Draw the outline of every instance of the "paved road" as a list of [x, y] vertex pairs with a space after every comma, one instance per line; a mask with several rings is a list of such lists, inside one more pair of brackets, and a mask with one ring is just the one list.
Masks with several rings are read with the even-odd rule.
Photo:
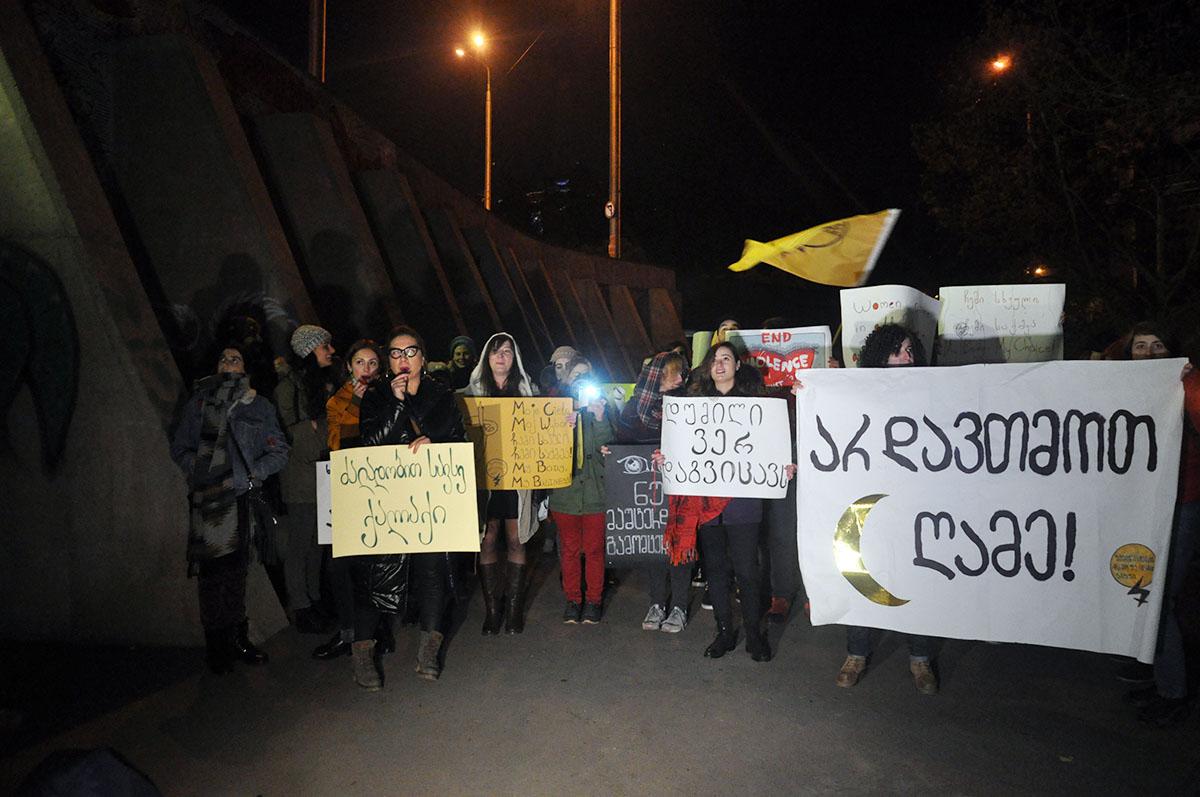
[[1200, 785], [1200, 723], [1196, 715], [1168, 732], [1141, 726], [1122, 702], [1114, 664], [1105, 656], [1026, 646], [947, 641], [939, 658], [943, 692], [934, 698], [917, 695], [910, 682], [905, 650], [893, 636], [881, 642], [866, 678], [854, 690], [837, 689], [832, 682], [843, 655], [844, 634], [839, 627], [811, 628], [802, 616], [771, 631], [777, 655], [773, 663], [754, 663], [742, 649], [716, 662], [700, 656], [714, 629], [710, 613], [697, 609], [691, 625], [679, 636], [641, 631], [645, 587], [636, 574], [614, 588], [604, 623], [596, 627], [562, 625], [556, 569], [543, 568], [524, 635], [482, 639], [480, 599], [475, 595], [448, 649], [445, 672], [439, 683], [420, 682], [412, 672], [417, 631], [398, 628], [398, 652], [385, 657], [386, 689], [366, 694], [352, 683], [350, 661], [314, 662], [308, 652], [322, 639], [286, 631], [269, 641], [270, 665], [224, 677], [196, 676], [11, 758], [0, 773], [0, 794], [52, 749], [106, 745], [115, 747], [170, 795], [537, 794], [749, 794], [921, 792], [978, 794], [1041, 793], [1193, 793]]

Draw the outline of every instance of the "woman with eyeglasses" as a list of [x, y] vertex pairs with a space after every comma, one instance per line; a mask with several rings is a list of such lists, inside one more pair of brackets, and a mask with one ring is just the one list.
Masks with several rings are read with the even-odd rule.
[[[501, 614], [505, 617], [505, 633], [515, 634], [523, 631], [523, 603], [526, 569], [525, 544], [537, 529], [538, 521], [530, 490], [489, 490], [487, 498], [484, 529], [480, 557], [480, 582], [485, 606], [484, 636], [499, 633]], [[511, 335], [497, 332], [487, 341], [465, 392], [469, 396], [492, 397], [518, 397], [535, 395], [534, 387], [523, 367], [520, 351]], [[499, 555], [501, 528], [506, 542], [507, 572], [502, 573]], [[501, 588], [502, 579], [507, 583]]]
[[188, 574], [197, 576], [201, 622], [205, 632], [208, 668], [215, 674], [230, 672], [236, 659], [252, 665], [265, 664], [268, 656], [249, 641], [245, 597], [252, 531], [250, 491], [261, 488], [264, 479], [285, 467], [289, 448], [276, 419], [275, 407], [249, 386], [243, 353], [235, 343], [225, 346], [216, 359], [216, 374], [199, 381], [173, 438], [170, 453], [187, 478], [191, 511], [187, 550]]
[[[358, 446], [406, 445], [415, 452], [426, 443], [463, 442], [467, 440], [462, 417], [451, 390], [445, 383], [429, 378], [426, 368], [426, 345], [418, 332], [407, 325], [392, 329], [388, 339], [386, 376], [371, 383], [363, 397], [360, 412]], [[381, 674], [376, 662], [374, 633], [380, 617], [381, 605], [390, 610], [403, 604], [403, 589], [414, 595], [419, 605], [421, 634], [415, 672], [425, 680], [437, 680], [441, 670], [440, 656], [447, 594], [453, 594], [448, 552], [410, 554], [409, 561], [414, 589], [398, 581], [391, 595], [367, 594], [362, 588], [356, 593], [355, 640], [352, 646], [355, 680], [365, 689], [376, 690], [381, 687]], [[373, 557], [357, 557], [365, 568], [371, 567]]]

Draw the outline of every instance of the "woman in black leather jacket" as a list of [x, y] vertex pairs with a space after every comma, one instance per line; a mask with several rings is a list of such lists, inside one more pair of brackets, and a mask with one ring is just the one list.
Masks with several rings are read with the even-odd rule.
[[[442, 382], [429, 378], [425, 370], [426, 346], [419, 333], [407, 326], [393, 328], [388, 338], [387, 357], [387, 376], [372, 383], [361, 401], [359, 446], [408, 445], [414, 452], [425, 443], [463, 442], [467, 440], [462, 416], [451, 389]], [[436, 680], [440, 674], [439, 654], [443, 640], [442, 622], [450, 586], [451, 571], [448, 553], [418, 553], [410, 556], [416, 598], [419, 603], [421, 632], [416, 668], [417, 674], [426, 680]], [[379, 689], [380, 677], [375, 662], [373, 637], [380, 611], [366, 596], [356, 595], [355, 641], [353, 647], [356, 682], [368, 689]], [[403, 596], [396, 595], [390, 605], [400, 605]]]

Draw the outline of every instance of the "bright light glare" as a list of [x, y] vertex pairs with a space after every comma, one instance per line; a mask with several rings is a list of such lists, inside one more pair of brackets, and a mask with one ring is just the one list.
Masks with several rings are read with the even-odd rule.
[[462, 58], [466, 56], [466, 51], [461, 47], [456, 47], [454, 51], [457, 57]]
[[1006, 54], [1000, 54], [993, 59], [990, 63], [990, 67], [993, 72], [1000, 73], [1008, 70], [1012, 64], [1012, 60], [1010, 56]]
[[480, 32], [475, 32], [472, 37], [472, 41], [476, 49], [482, 50], [486, 44], [486, 37]]

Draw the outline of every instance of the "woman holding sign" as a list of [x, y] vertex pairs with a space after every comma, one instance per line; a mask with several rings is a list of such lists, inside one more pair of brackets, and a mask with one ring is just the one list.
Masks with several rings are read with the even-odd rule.
[[[859, 368], [924, 366], [928, 364], [918, 336], [898, 324], [885, 324], [878, 327], [865, 339], [859, 355]], [[865, 671], [872, 646], [871, 629], [857, 626], [847, 626], [847, 656], [836, 678], [836, 686], [847, 688], [855, 686]], [[930, 638], [919, 635], [906, 635], [910, 654], [910, 669], [916, 689], [923, 694], [934, 695], [938, 690], [938, 682], [931, 668]]]
[[[733, 626], [731, 574], [736, 579], [746, 640], [746, 649], [757, 662], [769, 661], [772, 655], [762, 627], [763, 610], [758, 557], [763, 509], [763, 498], [713, 498], [706, 496], [672, 496], [669, 501], [668, 524], [664, 539], [673, 564], [695, 560], [697, 530], [708, 573], [709, 592], [717, 625], [717, 636], [704, 652], [705, 657], [719, 658], [736, 647], [737, 633]], [[715, 345], [693, 372], [688, 394], [694, 396], [762, 396], [762, 379], [754, 366], [741, 362], [733, 345], [727, 341]], [[664, 460], [660, 450], [653, 456], [660, 467]], [[794, 465], [788, 468], [789, 479], [794, 473]]]
[[[506, 598], [505, 629], [509, 634], [521, 633], [523, 629], [522, 603], [525, 584], [525, 544], [537, 529], [537, 518], [530, 490], [490, 490], [486, 504], [485, 523], [480, 556], [480, 581], [486, 615], [482, 630], [483, 635], [498, 634], [502, 610], [501, 601]], [[483, 397], [528, 397], [534, 395], [533, 384], [524, 370], [519, 349], [514, 339], [506, 333], [495, 333], [485, 344], [483, 353], [471, 376], [465, 395]], [[506, 541], [507, 559], [507, 572], [502, 574], [499, 559], [499, 544], [501, 527]], [[506, 582], [506, 588], [501, 588], [502, 577]]]
[[[363, 338], [349, 348], [349, 356], [345, 366], [347, 379], [341, 387], [326, 403], [327, 425], [327, 444], [330, 451], [353, 447], [358, 443], [361, 402], [369, 385], [378, 376], [382, 357], [376, 342]], [[354, 591], [351, 572], [352, 557], [328, 557], [327, 563], [338, 628], [331, 639], [313, 650], [311, 657], [324, 660], [350, 654], [354, 637]], [[381, 626], [390, 641], [390, 627], [386, 622]]]
[[[466, 442], [465, 428], [452, 391], [446, 384], [428, 377], [425, 367], [425, 344], [420, 335], [410, 327], [400, 326], [391, 331], [388, 344], [388, 376], [370, 385], [363, 397], [360, 420], [360, 446], [407, 445], [415, 452], [425, 443]], [[418, 677], [434, 681], [441, 675], [439, 657], [443, 640], [442, 626], [451, 575], [448, 552], [410, 554], [410, 558], [420, 617], [421, 633], [416, 665]], [[378, 690], [381, 676], [376, 668], [373, 636], [381, 613], [371, 600], [358, 599], [356, 608], [355, 639], [353, 646], [355, 678], [361, 687]], [[391, 606], [400, 602], [388, 600]]]

